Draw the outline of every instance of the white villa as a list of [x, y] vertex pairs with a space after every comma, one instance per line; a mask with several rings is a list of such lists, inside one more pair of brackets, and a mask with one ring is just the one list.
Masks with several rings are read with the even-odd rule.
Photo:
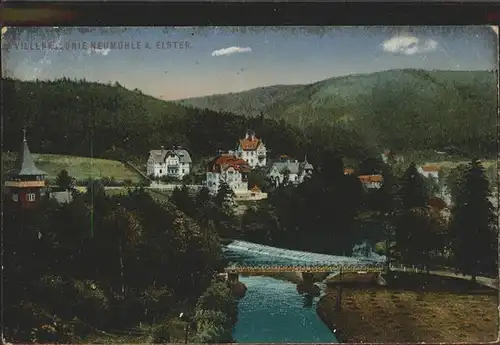
[[384, 176], [376, 174], [378, 175], [359, 175], [358, 178], [361, 182], [363, 187], [369, 189], [380, 189], [383, 183], [383, 177]]
[[247, 131], [245, 138], [240, 139], [236, 150], [236, 156], [241, 159], [245, 160], [252, 169], [256, 167], [265, 167], [267, 163], [267, 149], [262, 140], [256, 137], [254, 131]]
[[417, 168], [418, 172], [423, 176], [427, 178], [431, 177], [438, 181], [439, 177], [439, 167], [434, 165], [425, 165]]
[[185, 176], [190, 173], [192, 162], [190, 155], [187, 151], [179, 147], [172, 149], [166, 150], [162, 146], [160, 150], [151, 150], [147, 164], [147, 174], [159, 177], [168, 176], [174, 178], [181, 179]]
[[244, 193], [248, 193], [248, 175], [251, 169], [248, 163], [244, 160], [231, 153], [226, 153], [220, 155], [209, 163], [207, 167], [206, 180], [207, 187], [211, 194], [216, 194], [222, 181], [226, 182], [236, 195]]
[[281, 156], [278, 161], [274, 162], [271, 166], [269, 171], [268, 176], [274, 186], [277, 187], [281, 185], [285, 182], [286, 175], [289, 183], [295, 184], [299, 184], [303, 182], [305, 178], [306, 178], [312, 174], [314, 169], [312, 165], [307, 161], [307, 157], [305, 157], [303, 162], [300, 162], [287, 156]]

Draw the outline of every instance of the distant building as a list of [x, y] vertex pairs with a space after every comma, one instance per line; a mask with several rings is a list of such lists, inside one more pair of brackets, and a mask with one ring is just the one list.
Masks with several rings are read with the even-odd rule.
[[382, 161], [387, 164], [390, 163], [398, 163], [403, 161], [403, 157], [394, 153], [394, 152], [388, 149], [387, 149], [382, 152], [381, 157]]
[[240, 139], [236, 150], [236, 156], [241, 159], [245, 160], [252, 169], [256, 167], [265, 167], [267, 164], [267, 149], [265, 145], [262, 140], [256, 137], [254, 131], [247, 131], [244, 139]]
[[383, 176], [381, 175], [360, 175], [358, 177], [364, 187], [368, 189], [377, 189], [381, 187], [383, 182]]
[[272, 164], [269, 171], [268, 176], [272, 184], [276, 187], [282, 185], [286, 182], [294, 184], [299, 184], [303, 182], [307, 177], [311, 176], [315, 168], [307, 161], [307, 157], [305, 157], [303, 162], [300, 162], [291, 158], [287, 156], [281, 156], [278, 160]]
[[344, 168], [344, 174], [346, 175], [350, 175], [354, 173], [354, 169], [352, 168]]
[[437, 180], [438, 180], [439, 176], [439, 172], [440, 170], [439, 166], [433, 165], [425, 165], [417, 168], [418, 172], [422, 175], [427, 178], [431, 177]]
[[7, 178], [5, 184], [5, 194], [7, 199], [6, 202], [10, 202], [20, 206], [22, 209], [30, 208], [36, 205], [41, 199], [47, 195], [47, 183], [46, 179], [47, 173], [37, 168], [35, 164], [27, 143], [26, 134], [26, 130], [23, 128], [24, 136], [20, 152], [18, 156], [14, 170], [7, 174]]
[[163, 147], [159, 150], [151, 150], [147, 163], [147, 174], [156, 177], [161, 177], [166, 176], [177, 179], [181, 179], [190, 173], [192, 163], [192, 159], [187, 151], [178, 147], [174, 149], [165, 150]]
[[206, 185], [211, 194], [215, 194], [217, 193], [222, 182], [226, 182], [235, 194], [248, 193], [248, 175], [251, 169], [248, 163], [244, 160], [231, 153], [222, 153], [208, 164], [206, 176]]
[[73, 198], [71, 192], [67, 191], [60, 191], [56, 192], [50, 192], [50, 197], [54, 200], [61, 204], [69, 203], [73, 201]]

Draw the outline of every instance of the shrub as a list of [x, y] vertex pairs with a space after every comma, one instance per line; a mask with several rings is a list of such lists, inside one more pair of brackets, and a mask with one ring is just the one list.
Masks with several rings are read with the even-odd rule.
[[155, 343], [169, 343], [171, 339], [170, 329], [169, 324], [165, 324], [158, 327], [153, 330], [152, 342]]
[[173, 296], [172, 291], [165, 287], [158, 288], [150, 287], [141, 293], [140, 298], [142, 304], [144, 308], [144, 316], [149, 320], [154, 320], [162, 317], [166, 315], [169, 311], [169, 306], [171, 306], [173, 301]]

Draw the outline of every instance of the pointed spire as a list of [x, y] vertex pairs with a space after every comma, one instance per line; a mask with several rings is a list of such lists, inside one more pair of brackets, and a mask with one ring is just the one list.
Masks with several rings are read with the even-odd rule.
[[24, 176], [45, 175], [49, 175], [46, 173], [38, 169], [35, 164], [31, 153], [28, 146], [26, 135], [27, 130], [23, 126], [23, 142], [21, 146], [21, 149], [18, 156], [15, 169], [11, 174]]
[[307, 153], [305, 153], [304, 160], [305, 163], [307, 163]]

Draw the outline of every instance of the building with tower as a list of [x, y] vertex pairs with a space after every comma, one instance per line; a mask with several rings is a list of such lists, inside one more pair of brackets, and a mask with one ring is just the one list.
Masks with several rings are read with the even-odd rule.
[[41, 199], [47, 195], [47, 183], [46, 179], [47, 173], [37, 168], [35, 164], [31, 153], [28, 146], [26, 135], [26, 129], [23, 129], [23, 140], [20, 151], [18, 155], [14, 169], [8, 173], [5, 183], [5, 190], [6, 202], [10, 202], [20, 206], [22, 209], [30, 208], [36, 205]]
[[252, 169], [258, 167], [265, 167], [267, 164], [267, 149], [265, 145], [261, 139], [255, 136], [255, 132], [248, 130], [244, 138], [239, 140], [236, 151], [236, 156], [241, 159], [245, 160]]

